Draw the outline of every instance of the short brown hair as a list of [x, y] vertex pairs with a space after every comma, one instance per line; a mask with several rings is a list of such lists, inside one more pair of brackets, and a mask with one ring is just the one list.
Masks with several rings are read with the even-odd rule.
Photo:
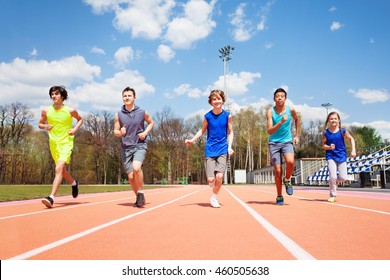
[[211, 105], [212, 98], [217, 95], [220, 96], [224, 103], [226, 100], [225, 93], [221, 90], [212, 90], [210, 93], [208, 100], [208, 103]]
[[122, 92], [122, 97], [124, 93], [130, 91], [132, 92], [134, 97], [136, 97], [136, 93], [134, 89], [129, 87], [126, 87]]

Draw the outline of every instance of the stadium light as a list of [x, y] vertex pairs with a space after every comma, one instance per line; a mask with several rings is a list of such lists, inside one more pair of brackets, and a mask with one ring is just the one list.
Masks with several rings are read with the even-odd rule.
[[334, 104], [328, 103], [324, 103], [320, 105], [325, 108], [326, 108], [326, 112], [328, 116], [328, 108]]
[[227, 45], [219, 49], [219, 53], [220, 53], [219, 57], [222, 59], [224, 67], [224, 92], [227, 97], [228, 87], [228, 76], [227, 78], [228, 72], [228, 61], [232, 59], [232, 55], [231, 54], [234, 49], [234, 46]]
[[[228, 61], [232, 59], [231, 53], [234, 49], [234, 46], [227, 45], [222, 48], [219, 49], [219, 53], [220, 53], [219, 57], [222, 59], [224, 68], [224, 87], [223, 91], [224, 91], [226, 97], [227, 97], [228, 91]], [[230, 172], [231, 165], [230, 164], [230, 160], [229, 158], [227, 163], [228, 165], [225, 171], [224, 182], [226, 185], [227, 181], [227, 176], [228, 168]], [[227, 111], [229, 111], [229, 108], [227, 108]]]

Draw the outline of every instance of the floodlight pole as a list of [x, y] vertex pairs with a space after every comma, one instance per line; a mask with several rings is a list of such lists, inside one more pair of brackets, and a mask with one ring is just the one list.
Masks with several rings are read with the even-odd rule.
[[328, 108], [334, 104], [328, 103], [324, 103], [320, 105], [325, 108], [326, 108], [326, 111], [328, 117]]
[[[226, 97], [227, 97], [228, 91], [228, 61], [232, 59], [231, 53], [234, 49], [234, 46], [227, 45], [222, 48], [219, 49], [219, 56], [222, 60], [223, 61], [224, 73], [224, 87], [223, 91], [224, 91]], [[230, 168], [230, 159], [228, 159], [227, 166], [224, 177], [224, 183], [227, 184], [227, 169]], [[227, 110], [228, 112], [230, 108], [227, 108]]]
[[224, 89], [223, 89], [226, 96], [227, 96], [228, 90], [228, 76], [227, 78], [228, 72], [228, 61], [232, 59], [231, 53], [234, 49], [234, 47], [229, 45], [219, 49], [219, 57], [222, 59], [224, 68]]

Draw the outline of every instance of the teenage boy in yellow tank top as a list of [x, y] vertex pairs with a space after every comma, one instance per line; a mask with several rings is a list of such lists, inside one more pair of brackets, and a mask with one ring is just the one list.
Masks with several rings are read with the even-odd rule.
[[[47, 130], [49, 135], [49, 141], [51, 154], [56, 165], [55, 170], [55, 177], [52, 186], [52, 190], [50, 196], [42, 199], [41, 201], [47, 208], [51, 208], [54, 203], [54, 198], [61, 184], [63, 178], [72, 185], [72, 195], [75, 199], [78, 195], [78, 181], [75, 180], [66, 169], [66, 164], [70, 164], [70, 158], [72, 153], [74, 142], [74, 136], [76, 132], [83, 123], [83, 119], [78, 113], [76, 109], [69, 107], [63, 103], [68, 97], [68, 94], [65, 88], [61, 86], [52, 86], [49, 91], [49, 95], [53, 102], [51, 106], [42, 110], [41, 117], [38, 126], [40, 129]], [[77, 120], [76, 125], [72, 128], [73, 117]]]

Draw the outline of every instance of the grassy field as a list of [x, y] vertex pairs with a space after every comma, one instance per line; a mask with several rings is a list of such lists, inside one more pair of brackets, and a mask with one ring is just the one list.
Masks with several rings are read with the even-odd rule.
[[[0, 202], [21, 200], [41, 198], [45, 197], [50, 195], [51, 189], [51, 185], [0, 185]], [[110, 192], [126, 191], [130, 190], [130, 186], [127, 183], [122, 185], [81, 185], [79, 188], [79, 194]], [[62, 185], [59, 189], [56, 196], [71, 195], [71, 187], [68, 185]], [[157, 188], [165, 188], [170, 186], [168, 185], [145, 185], [142, 189]]]

